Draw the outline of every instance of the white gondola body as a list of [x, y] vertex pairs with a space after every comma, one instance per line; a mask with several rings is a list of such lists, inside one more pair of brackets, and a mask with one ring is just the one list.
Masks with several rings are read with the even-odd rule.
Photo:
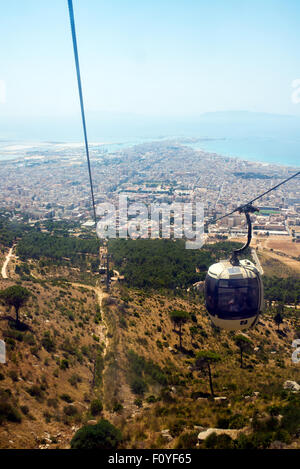
[[241, 260], [238, 266], [233, 266], [229, 260], [224, 260], [210, 266], [206, 277], [205, 286], [206, 307], [212, 322], [215, 326], [232, 331], [248, 329], [255, 326], [258, 320], [260, 312], [263, 311], [264, 305], [263, 285], [260, 273], [254, 264], [248, 260]]

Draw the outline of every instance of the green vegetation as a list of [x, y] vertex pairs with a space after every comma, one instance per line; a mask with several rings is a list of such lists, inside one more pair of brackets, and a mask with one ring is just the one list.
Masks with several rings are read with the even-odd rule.
[[190, 314], [185, 311], [174, 311], [170, 312], [170, 317], [175, 326], [178, 326], [179, 330], [178, 329], [179, 341], [179, 349], [182, 350], [182, 327], [190, 318]]
[[17, 409], [15, 400], [13, 399], [10, 391], [8, 390], [4, 390], [0, 388], [0, 424], [1, 426], [4, 422], [8, 422], [21, 423], [22, 419], [21, 415], [18, 409]]
[[266, 277], [264, 276], [263, 280], [264, 284], [265, 300], [270, 301], [282, 302], [285, 304], [299, 304], [300, 300], [300, 279], [293, 277], [284, 278], [274, 277]]
[[146, 360], [144, 357], [140, 356], [132, 350], [129, 350], [128, 354], [129, 374], [129, 380], [132, 391], [136, 394], [142, 396], [146, 391], [148, 387], [147, 382], [149, 385], [157, 383], [164, 386], [168, 383], [167, 377], [164, 371], [156, 364], [151, 360]]
[[71, 403], [73, 402], [73, 398], [69, 395], [65, 393], [61, 395], [60, 398], [64, 401], [70, 404]]
[[205, 449], [234, 449], [234, 443], [231, 437], [225, 434], [218, 435], [215, 433], [211, 433], [205, 440], [203, 445]]
[[44, 334], [42, 341], [42, 345], [45, 349], [46, 351], [50, 353], [54, 352], [56, 348], [55, 345], [54, 339], [51, 336], [49, 331], [45, 331]]
[[158, 289], [165, 288], [169, 289], [184, 288], [196, 282], [204, 279], [209, 265], [217, 261], [221, 258], [228, 257], [233, 249], [242, 246], [238, 243], [222, 242], [211, 245], [206, 245], [200, 250], [189, 250], [185, 249], [185, 240], [179, 240], [160, 239], [150, 240], [130, 240], [116, 239], [109, 241], [109, 252], [112, 253], [113, 259], [116, 266], [122, 274], [125, 274], [125, 282], [131, 287]]
[[234, 340], [237, 346], [239, 347], [240, 351], [240, 367], [243, 368], [243, 353], [249, 352], [251, 350], [252, 346], [252, 341], [244, 335], [240, 334], [236, 336], [235, 336]]
[[17, 246], [17, 255], [24, 261], [29, 258], [38, 259], [47, 258], [55, 260], [57, 262], [62, 263], [62, 259], [65, 258], [70, 259], [75, 265], [81, 255], [90, 254], [96, 255], [98, 253], [99, 245], [99, 240], [95, 238], [93, 239], [81, 239], [69, 236], [59, 236], [33, 231], [35, 232], [30, 232], [23, 236]]
[[[292, 307], [299, 301], [299, 279], [265, 278], [265, 286], [268, 308], [255, 329], [246, 332], [252, 338], [211, 327], [204, 309], [202, 293], [186, 287], [205, 277], [208, 265], [228, 256], [233, 247], [232, 243], [219, 243], [205, 246], [197, 252], [185, 250], [184, 241], [162, 240], [110, 241], [113, 267], [125, 274], [125, 285], [116, 282], [111, 288], [111, 296], [103, 300], [101, 312], [95, 294], [83, 288], [73, 288], [77, 269], [67, 269], [61, 274], [70, 281], [51, 280], [52, 271], [48, 267], [73, 265], [97, 268], [98, 248], [91, 239], [72, 238], [68, 232], [70, 226], [49, 221], [40, 226], [49, 230], [46, 234], [33, 229], [19, 233], [18, 240], [23, 257], [17, 267], [18, 283], [28, 287], [32, 293], [27, 311], [28, 327], [17, 328], [14, 321], [5, 317], [1, 323], [1, 336], [5, 339], [9, 359], [0, 376], [0, 403], [0, 422], [15, 430], [16, 424], [22, 421], [20, 435], [32, 419], [57, 426], [57, 431], [65, 431], [64, 426], [101, 418], [104, 410], [115, 413], [112, 421], [123, 433], [104, 420], [93, 426], [87, 424], [72, 439], [71, 448], [116, 449], [121, 443], [125, 448], [167, 447], [187, 449], [196, 447], [198, 428], [248, 429], [235, 440], [226, 435], [212, 435], [202, 443], [201, 448], [269, 448], [297, 444], [300, 421], [299, 399], [298, 394], [285, 389], [284, 380], [299, 380], [299, 369], [291, 363], [291, 348], [286, 346], [300, 330], [298, 309]], [[102, 342], [102, 335], [95, 325], [103, 321], [107, 327], [108, 341]], [[276, 334], [275, 319], [279, 314], [285, 326], [280, 334]], [[162, 438], [161, 429], [169, 428], [173, 441]], [[129, 406], [127, 401], [128, 388], [119, 385], [127, 380], [131, 391]], [[179, 341], [172, 330], [170, 319], [174, 323]], [[133, 417], [131, 403], [139, 408]], [[41, 277], [39, 281], [30, 276], [30, 272]], [[21, 438], [15, 437], [15, 444], [22, 444]], [[214, 367], [222, 355], [222, 363]], [[226, 399], [210, 399], [216, 395]], [[38, 444], [32, 437], [31, 446]]]
[[0, 403], [0, 425], [6, 421], [18, 423], [20, 423], [22, 419], [20, 414], [19, 412], [14, 406], [7, 402], [5, 402], [1, 400]]
[[274, 320], [277, 325], [278, 331], [279, 331], [280, 326], [283, 322], [283, 318], [280, 312], [279, 312], [275, 315]]
[[142, 378], [138, 376], [132, 379], [130, 385], [131, 383], [131, 389], [133, 393], [139, 395], [143, 396], [147, 389], [147, 385], [143, 378]]
[[2, 299], [8, 306], [12, 306], [15, 308], [16, 318], [16, 322], [18, 326], [20, 322], [19, 319], [19, 311], [21, 307], [25, 305], [30, 296], [30, 292], [25, 288], [19, 285], [15, 285], [15, 286], [8, 287], [7, 289], [0, 291], [0, 299]]
[[251, 425], [252, 432], [248, 434], [241, 433], [237, 440], [233, 440], [227, 435], [217, 435], [213, 432], [203, 443], [203, 447], [207, 449], [266, 449], [268, 448], [281, 449], [283, 444], [288, 444], [296, 437], [299, 430], [300, 422], [300, 401], [299, 397], [295, 397], [286, 405], [279, 408], [270, 409], [270, 415], [260, 418], [256, 412]]
[[216, 353], [211, 351], [201, 351], [197, 353], [195, 361], [195, 369], [199, 371], [201, 371], [205, 373], [208, 372], [210, 388], [212, 397], [214, 397], [214, 392], [212, 379], [211, 368], [211, 364], [216, 363], [221, 360], [221, 356]]
[[71, 441], [71, 449], [95, 449], [100, 450], [105, 449], [112, 450], [116, 450], [122, 440], [122, 435], [120, 431], [109, 422], [106, 420], [102, 419], [95, 425], [88, 425], [83, 427], [77, 431], [75, 435]]
[[271, 177], [271, 176], [260, 173], [250, 172], [234, 172], [233, 174], [237, 177], [244, 179], [270, 179]]
[[95, 399], [91, 402], [90, 409], [92, 416], [94, 416], [98, 415], [102, 412], [103, 408], [102, 401], [101, 403], [100, 399]]
[[5, 245], [3, 246], [11, 247], [16, 239], [22, 237], [25, 233], [29, 232], [33, 229], [28, 225], [16, 222], [9, 222], [8, 218], [0, 214], [0, 244]]

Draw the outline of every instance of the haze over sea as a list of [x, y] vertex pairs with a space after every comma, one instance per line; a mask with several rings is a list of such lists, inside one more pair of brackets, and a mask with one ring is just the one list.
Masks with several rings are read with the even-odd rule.
[[[166, 118], [142, 117], [130, 114], [88, 114], [87, 118], [89, 138], [90, 142], [102, 142], [106, 144], [108, 151], [115, 151], [135, 144], [164, 139], [178, 139], [183, 144], [187, 144], [193, 147], [227, 156], [268, 163], [275, 163], [281, 165], [300, 166], [300, 118], [296, 116], [277, 115], [242, 111], [235, 112], [220, 112], [203, 114], [196, 118]], [[8, 155], [1, 150], [9, 145], [28, 142], [55, 142], [59, 143], [82, 142], [82, 133], [79, 116], [56, 119], [46, 118], [24, 120], [20, 119], [8, 119], [0, 118], [0, 160], [8, 159]], [[9, 159], [20, 157], [12, 151], [9, 155]], [[189, 138], [194, 139], [190, 143]]]

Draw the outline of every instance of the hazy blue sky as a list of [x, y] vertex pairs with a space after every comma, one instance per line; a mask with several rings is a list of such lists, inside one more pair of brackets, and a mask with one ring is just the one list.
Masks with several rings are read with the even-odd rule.
[[[300, 0], [85, 0], [74, 0], [83, 83], [87, 111], [104, 111], [166, 116], [191, 116], [211, 111], [232, 110], [245, 110], [300, 115], [300, 106], [291, 102], [291, 82], [300, 77]], [[0, 24], [0, 80], [5, 80], [7, 91], [6, 103], [0, 103], [0, 116], [60, 116], [78, 114], [78, 101], [67, 4], [66, 0], [43, 1], [39, 0], [2, 0]]]

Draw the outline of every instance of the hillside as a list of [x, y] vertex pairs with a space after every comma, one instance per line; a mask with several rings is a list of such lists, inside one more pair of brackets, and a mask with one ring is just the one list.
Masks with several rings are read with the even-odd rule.
[[[209, 263], [229, 252], [231, 245], [226, 243], [211, 244], [201, 252], [188, 254], [188, 267], [184, 249], [174, 242], [133, 242], [110, 245], [111, 269], [118, 269], [125, 277], [124, 283], [114, 282], [106, 293], [96, 268], [97, 255], [92, 244], [85, 250], [86, 240], [76, 242], [80, 256], [55, 256], [51, 247], [49, 233], [45, 235], [30, 233], [12, 238], [11, 242], [2, 244], [2, 263], [12, 242], [17, 244], [7, 270], [9, 278], [0, 280], [0, 292], [16, 284], [30, 291], [29, 301], [20, 309], [20, 324], [16, 325], [14, 308], [9, 308], [2, 297], [0, 308], [0, 335], [7, 343], [7, 363], [0, 366], [0, 448], [68, 448], [77, 430], [88, 423], [94, 425], [103, 416], [121, 430], [123, 437], [120, 448], [196, 448], [198, 433], [212, 427], [229, 431], [230, 436], [209, 437], [199, 447], [238, 447], [245, 448], [286, 447], [299, 448], [300, 407], [299, 394], [283, 388], [286, 380], [300, 382], [300, 366], [291, 360], [292, 341], [300, 336], [299, 305], [299, 281], [294, 277], [278, 280], [272, 270], [266, 280], [267, 310], [254, 330], [248, 331], [246, 336], [251, 342], [243, 355], [243, 369], [240, 365], [240, 353], [235, 334], [212, 327], [204, 307], [202, 291], [191, 287], [194, 282], [203, 279]], [[208, 376], [194, 367], [196, 354], [201, 351], [211, 351], [218, 355], [219, 361], [211, 366], [215, 398], [211, 397]], [[185, 311], [188, 319], [182, 328], [182, 346], [180, 350], [178, 328], [174, 329], [170, 314], [175, 311]], [[73, 239], [56, 239], [55, 244], [62, 249], [74, 244]], [[273, 317], [280, 311], [284, 321], [278, 329]], [[293, 304], [281, 295], [287, 288], [293, 296]], [[29, 239], [36, 239], [31, 255]], [[159, 284], [160, 269], [154, 267], [158, 264], [162, 266]], [[67, 236], [65, 231], [54, 236]], [[52, 244], [54, 234], [50, 229]]]
[[[67, 446], [72, 434], [72, 427], [80, 425], [82, 418], [82, 413], [88, 411], [91, 400], [94, 394], [92, 385], [95, 359], [102, 361], [105, 325], [100, 320], [98, 291], [88, 287], [71, 285], [63, 282], [33, 282], [23, 281], [22, 283], [33, 295], [21, 313], [22, 329], [16, 328], [12, 311], [2, 306], [0, 316], [0, 336], [6, 341], [8, 359], [6, 365], [1, 365], [0, 374], [0, 417], [1, 421], [0, 434], [0, 448], [37, 448], [50, 440], [61, 447]], [[101, 380], [102, 366], [99, 361], [96, 379]], [[11, 285], [11, 281], [1, 281], [0, 289], [6, 288]], [[5, 417], [8, 411], [11, 418], [7, 422]]]

